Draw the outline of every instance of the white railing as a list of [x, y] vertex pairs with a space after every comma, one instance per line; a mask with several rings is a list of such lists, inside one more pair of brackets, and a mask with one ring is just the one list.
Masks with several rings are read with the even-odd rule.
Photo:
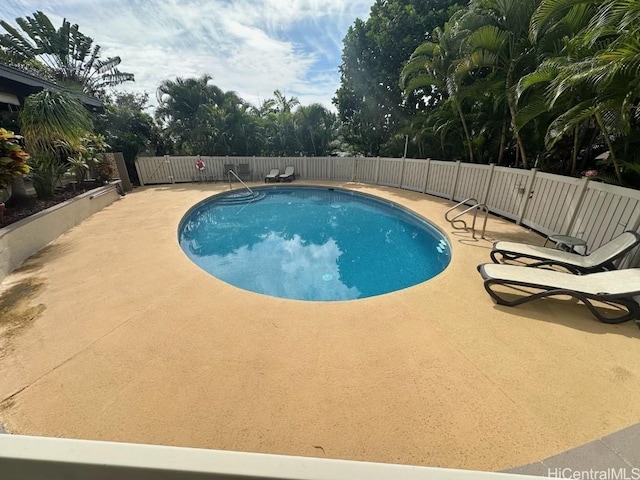
[[[638, 231], [640, 227], [640, 191], [581, 179], [544, 173], [535, 169], [525, 170], [504, 167], [432, 160], [385, 158], [341, 157], [200, 157], [205, 164], [204, 178], [210, 181], [224, 180], [224, 164], [249, 163], [255, 181], [261, 180], [271, 168], [283, 169], [288, 165], [294, 165], [297, 179], [351, 181], [400, 188], [432, 195], [456, 201], [471, 197], [488, 206], [489, 211], [545, 234], [567, 234], [585, 239], [591, 251], [626, 230]], [[198, 181], [195, 157], [138, 157], [136, 167], [142, 184], [176, 183]], [[635, 250], [623, 260], [623, 267], [640, 266], [640, 249]]]
[[243, 479], [320, 480], [397, 480], [533, 480], [538, 477], [475, 471], [327, 459], [162, 446], [12, 435], [0, 435], [0, 477], [4, 480], [32, 480], [55, 479], [181, 480], [187, 478], [210, 480], [237, 478]]

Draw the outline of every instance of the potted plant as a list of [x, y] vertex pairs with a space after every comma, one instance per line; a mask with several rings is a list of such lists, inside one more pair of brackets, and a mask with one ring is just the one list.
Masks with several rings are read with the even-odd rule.
[[95, 167], [96, 171], [96, 176], [99, 183], [102, 184], [108, 183], [110, 181], [115, 177], [116, 173], [116, 169], [113, 163], [106, 159], [98, 162]]

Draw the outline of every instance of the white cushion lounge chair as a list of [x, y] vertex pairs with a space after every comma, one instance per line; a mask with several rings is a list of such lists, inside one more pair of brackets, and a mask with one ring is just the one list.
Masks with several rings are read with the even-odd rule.
[[265, 183], [278, 181], [278, 177], [280, 172], [278, 168], [275, 168], [271, 169], [269, 174], [266, 175], [264, 181]]
[[294, 166], [286, 166], [285, 169], [284, 173], [279, 175], [279, 181], [286, 181], [290, 182], [295, 179]]
[[525, 266], [532, 267], [560, 266], [575, 274], [580, 274], [611, 270], [617, 269], [613, 262], [621, 258], [640, 243], [640, 234], [633, 231], [627, 231], [585, 256], [551, 248], [520, 243], [501, 241], [495, 242], [490, 256], [494, 263], [498, 263], [502, 260], [515, 260], [521, 258], [538, 260]]
[[[602, 272], [580, 275], [545, 269], [527, 268], [515, 265], [481, 264], [477, 267], [484, 281], [484, 287], [491, 297], [500, 305], [515, 306], [533, 300], [549, 296], [564, 295], [569, 295], [582, 301], [597, 319], [605, 323], [620, 323], [633, 319], [638, 323], [640, 316], [640, 306], [633, 297], [640, 295], [640, 269], [628, 269]], [[523, 294], [522, 286], [538, 292], [536, 293], [524, 292], [524, 296], [509, 301], [501, 294], [493, 290], [496, 285], [511, 287]], [[626, 312], [614, 317], [605, 316], [591, 302], [598, 301], [624, 308]]]

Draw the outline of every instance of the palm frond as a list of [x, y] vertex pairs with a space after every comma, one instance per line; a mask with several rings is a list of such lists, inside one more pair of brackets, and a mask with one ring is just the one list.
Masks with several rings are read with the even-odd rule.
[[548, 62], [539, 66], [535, 71], [520, 78], [516, 87], [516, 98], [518, 99], [530, 88], [536, 85], [543, 84], [548, 84], [558, 77], [559, 73], [558, 65], [550, 62]]
[[536, 43], [542, 29], [554, 18], [559, 18], [574, 6], [584, 4], [599, 4], [599, 0], [542, 0], [531, 17], [529, 27], [529, 37], [532, 43]]
[[427, 88], [436, 88], [441, 89], [444, 83], [439, 79], [427, 74], [421, 74], [415, 76], [411, 78], [407, 84], [403, 87], [405, 95], [409, 96], [419, 90]]
[[519, 109], [516, 115], [516, 131], [520, 130], [530, 122], [543, 115], [549, 112], [549, 107], [543, 97], [539, 97], [529, 101], [527, 104]]
[[596, 110], [591, 101], [587, 100], [576, 105], [555, 119], [548, 127], [545, 137], [545, 145], [547, 149], [551, 148], [563, 137], [570, 132], [579, 124], [593, 116]]
[[479, 28], [470, 34], [465, 44], [469, 50], [474, 53], [479, 50], [485, 50], [492, 53], [497, 54], [503, 47], [508, 38], [509, 34], [505, 31], [498, 27], [493, 25], [486, 25]]
[[22, 132], [25, 137], [28, 148], [37, 151], [52, 151], [59, 142], [74, 143], [92, 128], [88, 113], [81, 103], [69, 94], [59, 91], [44, 90], [27, 97], [19, 117]]

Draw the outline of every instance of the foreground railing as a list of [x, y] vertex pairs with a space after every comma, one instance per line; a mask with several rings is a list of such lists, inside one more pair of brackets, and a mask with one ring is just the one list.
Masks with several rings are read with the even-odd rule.
[[101, 480], [105, 479], [132, 480], [238, 479], [327, 480], [414, 480], [521, 480], [537, 478], [517, 475], [474, 471], [326, 459], [174, 447], [11, 435], [0, 435], [0, 477], [4, 480], [60, 480], [74, 479]]
[[[261, 179], [272, 168], [283, 168], [288, 165], [294, 166], [297, 178], [309, 180], [324, 180], [362, 183], [394, 187], [432, 195], [456, 202], [474, 197], [490, 211], [547, 235], [552, 234], [570, 235], [584, 239], [590, 252], [626, 230], [640, 231], [640, 191], [591, 181], [587, 178], [574, 178], [540, 172], [536, 169], [526, 170], [505, 167], [433, 160], [387, 158], [333, 157], [140, 157], [135, 161], [142, 184], [189, 182], [194, 180], [195, 160], [200, 158], [205, 164], [204, 174], [208, 180], [222, 180], [225, 164], [248, 165], [254, 179]], [[640, 248], [625, 258], [622, 265], [640, 267]]]

